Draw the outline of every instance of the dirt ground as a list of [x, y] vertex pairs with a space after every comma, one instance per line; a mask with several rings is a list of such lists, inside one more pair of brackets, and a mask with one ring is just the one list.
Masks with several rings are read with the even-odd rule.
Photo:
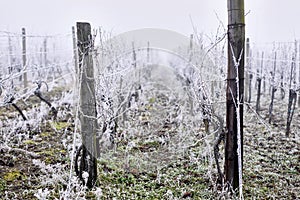
[[[74, 130], [74, 120], [68, 109], [58, 108], [61, 114], [59, 119], [53, 120], [50, 113], [35, 127], [29, 122], [22, 122], [17, 113], [11, 106], [0, 108], [0, 116], [2, 125], [0, 145], [0, 199], [36, 199], [39, 191], [49, 191], [48, 199], [60, 199], [60, 191], [65, 190], [68, 184], [68, 175], [70, 167], [70, 159], [68, 145], [72, 143], [72, 137]], [[261, 109], [258, 114], [253, 111], [254, 103], [249, 107], [245, 106], [244, 135], [244, 174], [243, 179], [244, 199], [300, 199], [300, 116], [299, 107], [295, 112], [290, 137], [285, 137], [285, 129], [287, 104], [277, 98], [274, 103], [273, 122], [268, 125], [268, 100], [266, 96], [262, 101]], [[138, 171], [137, 169], [119, 165], [115, 162], [104, 157], [99, 160], [99, 180], [96, 187], [101, 188], [101, 199], [216, 199], [221, 199], [224, 194], [214, 186], [217, 176], [215, 162], [198, 156], [199, 161], [191, 161], [191, 157], [183, 156], [156, 171]], [[140, 143], [133, 152], [144, 152], [158, 151], [160, 143]], [[97, 193], [92, 191], [84, 196], [78, 196], [78, 199], [96, 199]], [[41, 104], [38, 100], [32, 97], [37, 107]], [[193, 147], [192, 152], [196, 153], [199, 149]], [[9, 128], [13, 125], [17, 126]]]

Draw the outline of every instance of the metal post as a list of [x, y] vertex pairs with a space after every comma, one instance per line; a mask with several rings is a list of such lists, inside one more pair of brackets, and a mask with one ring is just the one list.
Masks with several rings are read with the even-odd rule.
[[234, 191], [239, 188], [240, 196], [242, 187], [241, 176], [241, 172], [243, 153], [243, 118], [244, 72], [244, 60], [245, 32], [244, 9], [244, 0], [227, 0], [228, 12], [228, 70], [227, 79], [226, 102], [226, 124], [227, 128], [225, 150], [225, 180], [228, 185], [233, 188]]

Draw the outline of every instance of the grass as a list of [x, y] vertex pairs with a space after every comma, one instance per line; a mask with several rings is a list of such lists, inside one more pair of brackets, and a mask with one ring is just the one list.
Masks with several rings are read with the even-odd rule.
[[206, 175], [206, 171], [199, 169], [198, 165], [192, 163], [187, 161], [178, 161], [155, 171], [140, 171], [134, 168], [130, 169], [125, 169], [114, 165], [108, 160], [102, 160], [99, 164], [99, 186], [102, 190], [104, 199], [109, 198], [124, 199], [125, 196], [128, 199], [162, 199], [173, 198], [177, 199], [190, 197], [196, 199], [208, 199], [212, 196], [209, 190], [210, 183]]
[[[55, 122], [47, 121], [39, 126], [40, 132], [31, 133], [18, 143], [13, 140], [7, 141], [9, 145], [34, 152], [41, 157], [35, 158], [40, 164], [36, 164], [30, 156], [11, 152], [1, 152], [0, 179], [0, 199], [38, 199], [35, 195], [40, 189], [44, 192], [47, 188], [50, 192], [48, 199], [62, 198], [69, 199], [176, 199], [226, 199], [226, 194], [215, 185], [216, 179], [216, 169], [212, 155], [212, 135], [206, 135], [200, 127], [193, 131], [187, 122], [183, 126], [169, 127], [159, 121], [160, 116], [155, 104], [160, 101], [158, 97], [151, 102], [151, 110], [149, 105], [145, 105], [150, 128], [142, 127], [137, 120], [139, 116], [132, 120], [130, 127], [121, 127], [115, 148], [103, 151], [98, 161], [98, 178], [96, 186], [92, 191], [86, 191], [77, 179], [69, 180], [70, 161], [70, 151], [68, 147], [72, 146], [73, 131], [64, 131], [68, 129], [73, 130], [75, 125], [64, 120]], [[294, 137], [286, 138], [282, 129], [284, 122], [275, 126], [271, 125], [267, 126], [256, 118], [255, 114], [248, 112], [245, 117], [244, 138], [244, 155], [243, 194], [245, 199], [300, 199], [300, 170], [299, 166], [300, 152], [299, 138]], [[28, 134], [17, 130], [11, 137], [15, 138], [19, 135]], [[66, 190], [71, 195], [67, 198], [63, 196]], [[143, 134], [150, 130], [157, 130], [147, 134]], [[275, 109], [274, 113], [283, 112]], [[273, 119], [280, 122], [275, 115]], [[291, 130], [299, 130], [299, 126]], [[62, 145], [63, 139], [67, 145]], [[222, 146], [220, 154], [224, 153]], [[7, 191], [7, 198], [3, 192]], [[295, 120], [299, 121], [297, 114]], [[264, 117], [264, 111], [260, 115]], [[122, 132], [124, 138], [120, 137]], [[190, 134], [181, 134], [185, 132]]]

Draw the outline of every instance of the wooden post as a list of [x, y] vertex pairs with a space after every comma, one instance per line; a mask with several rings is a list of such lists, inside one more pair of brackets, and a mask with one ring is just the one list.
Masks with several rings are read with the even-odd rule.
[[121, 115], [119, 114], [123, 115], [121, 116], [120, 117], [121, 120], [120, 120], [123, 125], [124, 125], [126, 120], [127, 120], [126, 113], [126, 103], [124, 102], [125, 100], [125, 98], [123, 94], [122, 95], [123, 81], [123, 77], [121, 74], [120, 80], [119, 95], [119, 105], [121, 105], [120, 109], [120, 113], [117, 115]]
[[[248, 73], [249, 78], [248, 87], [248, 99], [245, 101], [248, 101], [249, 105], [251, 103], [252, 95], [252, 82], [253, 78], [252, 65], [251, 61], [250, 60], [249, 69], [249, 75]], [[252, 52], [250, 50], [250, 56], [249, 54], [250, 58], [252, 56]]]
[[147, 45], [147, 64], [149, 64], [150, 60], [150, 43], [148, 40]]
[[39, 78], [45, 77], [44, 76], [46, 72], [43, 66], [43, 55], [42, 51], [43, 53], [43, 49], [44, 48], [40, 47], [39, 52], [39, 60], [40, 68], [42, 69], [38, 70], [38, 74]]
[[43, 55], [44, 59], [43, 57], [44, 61], [44, 67], [46, 68], [48, 63], [47, 62], [47, 38], [45, 38], [43, 42]]
[[[15, 64], [13, 56], [13, 51], [11, 42], [11, 38], [9, 35], [8, 37], [9, 53], [9, 64], [8, 71], [9, 75], [12, 75], [12, 72]], [[13, 88], [14, 83], [12, 78], [11, 80], [11, 87]]]
[[[96, 145], [97, 118], [96, 108], [95, 85], [93, 63], [92, 55], [91, 51], [92, 47], [92, 42], [91, 27], [89, 23], [77, 22], [77, 33], [78, 47], [79, 69], [78, 78], [80, 86], [80, 103], [79, 101], [80, 109], [80, 123], [82, 138], [82, 156], [80, 164], [80, 168], [81, 172], [79, 176], [83, 183], [87, 185], [88, 188], [92, 188], [96, 182], [97, 176], [97, 169], [96, 160], [97, 156]], [[83, 176], [82, 176], [85, 171], [89, 174], [87, 181], [85, 181]]]
[[288, 111], [287, 116], [287, 122], [286, 133], [286, 137], [289, 137], [290, 133], [290, 128], [294, 113], [296, 104], [297, 97], [296, 88], [296, 66], [297, 48], [297, 41], [295, 41], [295, 50], [294, 54], [292, 58], [291, 70], [290, 74], [289, 93]]
[[43, 43], [43, 58], [45, 71], [47, 72], [47, 77], [45, 78], [49, 79], [47, 78], [52, 76], [53, 81], [54, 79], [54, 70], [52, 66], [51, 69], [46, 68], [48, 67], [47, 54], [47, 38], [48, 37], [44, 38]]
[[266, 78], [264, 73], [262, 79], [263, 77], [263, 93], [266, 94]]
[[149, 80], [151, 78], [151, 74], [150, 61], [150, 43], [148, 40], [147, 45], [147, 63], [146, 74], [146, 78], [145, 76], [146, 80]]
[[78, 75], [78, 61], [77, 46], [76, 35], [75, 28], [76, 27], [72, 26], [72, 32], [73, 42], [73, 46], [74, 62], [76, 75]]
[[[299, 47], [299, 52], [298, 57], [299, 55], [298, 60], [299, 63], [298, 64], [298, 86], [299, 88], [296, 89], [300, 89], [300, 43], [299, 42], [299, 46], [298, 49]], [[300, 95], [298, 95], [298, 108], [300, 108]]]
[[24, 72], [23, 76], [24, 90], [26, 94], [28, 84], [27, 79], [27, 68], [26, 70], [27, 66], [26, 66], [27, 61], [26, 54], [26, 32], [25, 28], [22, 28], [22, 64]]
[[246, 40], [246, 67], [247, 68], [245, 78], [246, 78], [245, 83], [245, 96], [244, 94], [245, 101], [247, 101], [249, 97], [248, 93], [249, 93], [248, 89], [249, 87], [249, 83], [250, 79], [249, 81], [250, 71], [250, 40], [248, 37]]
[[189, 58], [189, 62], [193, 61], [192, 60], [193, 54], [193, 46], [194, 36], [192, 33], [190, 36], [190, 45], [188, 50]]
[[132, 66], [134, 67], [134, 71], [135, 77], [134, 77], [136, 81], [137, 75], [136, 70], [137, 64], [136, 53], [135, 49], [134, 42], [132, 42], [132, 50], [133, 48], [132, 53], [132, 57], [133, 55], [132, 60], [133, 58], [132, 62], [133, 62]]
[[137, 70], [137, 57], [136, 53], [135, 46], [134, 42], [132, 42], [132, 47], [133, 51], [132, 49], [133, 61], [132, 60], [133, 64], [132, 63], [134, 70], [134, 81], [135, 88], [134, 86], [135, 93], [134, 91], [135, 95], [135, 102], [137, 103], [139, 100], [139, 94], [138, 89], [140, 86], [140, 81], [139, 70]]
[[271, 91], [272, 89], [271, 94], [271, 101], [269, 107], [269, 123], [271, 123], [272, 119], [273, 106], [274, 102], [275, 92], [276, 92], [275, 83], [276, 67], [277, 54], [275, 50], [274, 61], [274, 65], [273, 72], [271, 72], [272, 79], [271, 80]]
[[285, 65], [281, 65], [280, 74], [280, 86], [281, 100], [283, 100], [285, 96], [284, 84], [285, 80], [284, 79]]
[[72, 26], [72, 30], [73, 46], [73, 57], [74, 61], [75, 75], [75, 82], [74, 93], [73, 95], [74, 97], [75, 102], [78, 96], [78, 88], [79, 84], [78, 82], [78, 78], [76, 78], [77, 77], [79, 76], [78, 71], [79, 71], [78, 66], [78, 59], [77, 44], [75, 28], [76, 27]]
[[99, 33], [100, 45], [102, 52], [103, 50], [103, 34], [105, 33], [102, 33], [102, 30], [100, 26], [99, 28]]
[[227, 79], [226, 102], [226, 124], [227, 128], [225, 148], [225, 180], [229, 187], [231, 187], [235, 192], [239, 187], [239, 195], [242, 196], [242, 171], [243, 145], [243, 124], [244, 78], [244, 62], [245, 32], [244, 9], [244, 0], [227, 0], [228, 12], [228, 70]]
[[260, 71], [258, 68], [257, 71], [257, 82], [258, 84], [257, 89], [258, 87], [257, 94], [256, 109], [257, 114], [258, 113], [260, 109], [260, 105], [261, 91], [261, 86], [262, 76], [263, 62], [264, 56], [264, 52], [262, 52], [261, 68]]

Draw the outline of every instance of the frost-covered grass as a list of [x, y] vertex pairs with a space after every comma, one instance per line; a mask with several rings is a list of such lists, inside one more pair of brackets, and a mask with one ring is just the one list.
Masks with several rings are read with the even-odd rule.
[[[141, 103], [134, 104], [131, 108], [126, 111], [124, 118], [118, 118], [120, 123], [114, 136], [115, 142], [112, 146], [109, 140], [109, 135], [105, 133], [101, 141], [101, 154], [98, 160], [98, 179], [94, 188], [89, 190], [77, 179], [71, 166], [72, 158], [74, 151], [81, 143], [79, 131], [75, 127], [74, 107], [71, 93], [65, 93], [60, 89], [55, 91], [52, 95], [60, 94], [52, 101], [58, 109], [58, 118], [55, 122], [51, 117], [50, 109], [44, 104], [34, 99], [28, 99], [35, 105], [26, 110], [29, 120], [24, 123], [12, 107], [1, 107], [0, 112], [1, 121], [0, 144], [0, 199], [185, 199], [225, 199], [228, 195], [216, 184], [217, 172], [213, 155], [213, 144], [216, 130], [220, 124], [211, 125], [208, 133], [206, 133], [201, 112], [191, 113], [188, 98], [184, 99], [176, 98], [176, 93], [158, 84], [154, 87], [161, 87], [156, 90], [150, 87], [140, 97]], [[292, 125], [292, 133], [290, 138], [285, 138], [286, 100], [275, 99], [273, 123], [269, 126], [267, 112], [269, 97], [264, 95], [259, 116], [245, 106], [244, 139], [244, 159], [243, 194], [245, 199], [297, 199], [300, 195], [300, 180], [299, 161], [300, 157], [299, 128], [300, 115], [297, 108]], [[221, 159], [221, 170], [224, 151], [223, 142], [220, 149]], [[215, 110], [222, 110], [223, 105], [215, 103]], [[254, 103], [249, 106], [254, 108]]]
[[[213, 134], [205, 133], [203, 123], [196, 118], [189, 117], [188, 110], [177, 110], [177, 114], [174, 110], [179, 108], [167, 102], [166, 96], [156, 96], [152, 92], [147, 104], [143, 104], [134, 112], [128, 111], [128, 122], [119, 126], [114, 146], [103, 148], [98, 162], [98, 180], [94, 188], [90, 192], [82, 185], [70, 169], [73, 150], [74, 130], [74, 117], [71, 106], [63, 102], [70, 99], [70, 93], [65, 93], [56, 103], [59, 108], [58, 120], [54, 122], [49, 115], [49, 108], [44, 104], [38, 104], [25, 112], [29, 119], [37, 118], [38, 120], [29, 120], [31, 129], [18, 117], [14, 110], [7, 108], [1, 108], [2, 126], [1, 130], [0, 185], [0, 199], [181, 199], [185, 198], [196, 199], [212, 199], [225, 198], [226, 194], [216, 185], [216, 169], [212, 150]], [[244, 199], [299, 199], [300, 184], [299, 165], [300, 146], [299, 141], [299, 114], [295, 115], [292, 131], [293, 135], [289, 138], [285, 138], [284, 129], [286, 108], [275, 100], [274, 121], [271, 125], [267, 124], [267, 109], [261, 110], [259, 119], [253, 111], [245, 108], [244, 139]], [[266, 95], [263, 99], [262, 108], [266, 108], [269, 102]], [[81, 143], [78, 133], [75, 138], [75, 147]], [[3, 148], [8, 146], [12, 149]], [[221, 147], [221, 156], [223, 152]]]
[[[244, 130], [245, 134], [244, 141], [244, 196], [248, 200], [254, 197], [258, 199], [296, 199], [300, 197], [300, 170], [299, 166], [300, 154], [300, 145], [299, 130], [300, 115], [296, 114], [293, 119], [292, 134], [288, 139], [285, 135], [285, 126], [286, 106], [278, 106], [283, 104], [286, 100], [282, 101], [276, 98], [275, 102], [276, 106], [274, 110], [274, 121], [272, 124], [268, 124], [267, 109], [263, 109], [259, 112], [262, 118], [258, 121], [256, 114], [249, 112], [245, 117], [245, 126]], [[266, 96], [263, 96], [263, 101], [262, 108], [267, 108], [270, 102]]]

